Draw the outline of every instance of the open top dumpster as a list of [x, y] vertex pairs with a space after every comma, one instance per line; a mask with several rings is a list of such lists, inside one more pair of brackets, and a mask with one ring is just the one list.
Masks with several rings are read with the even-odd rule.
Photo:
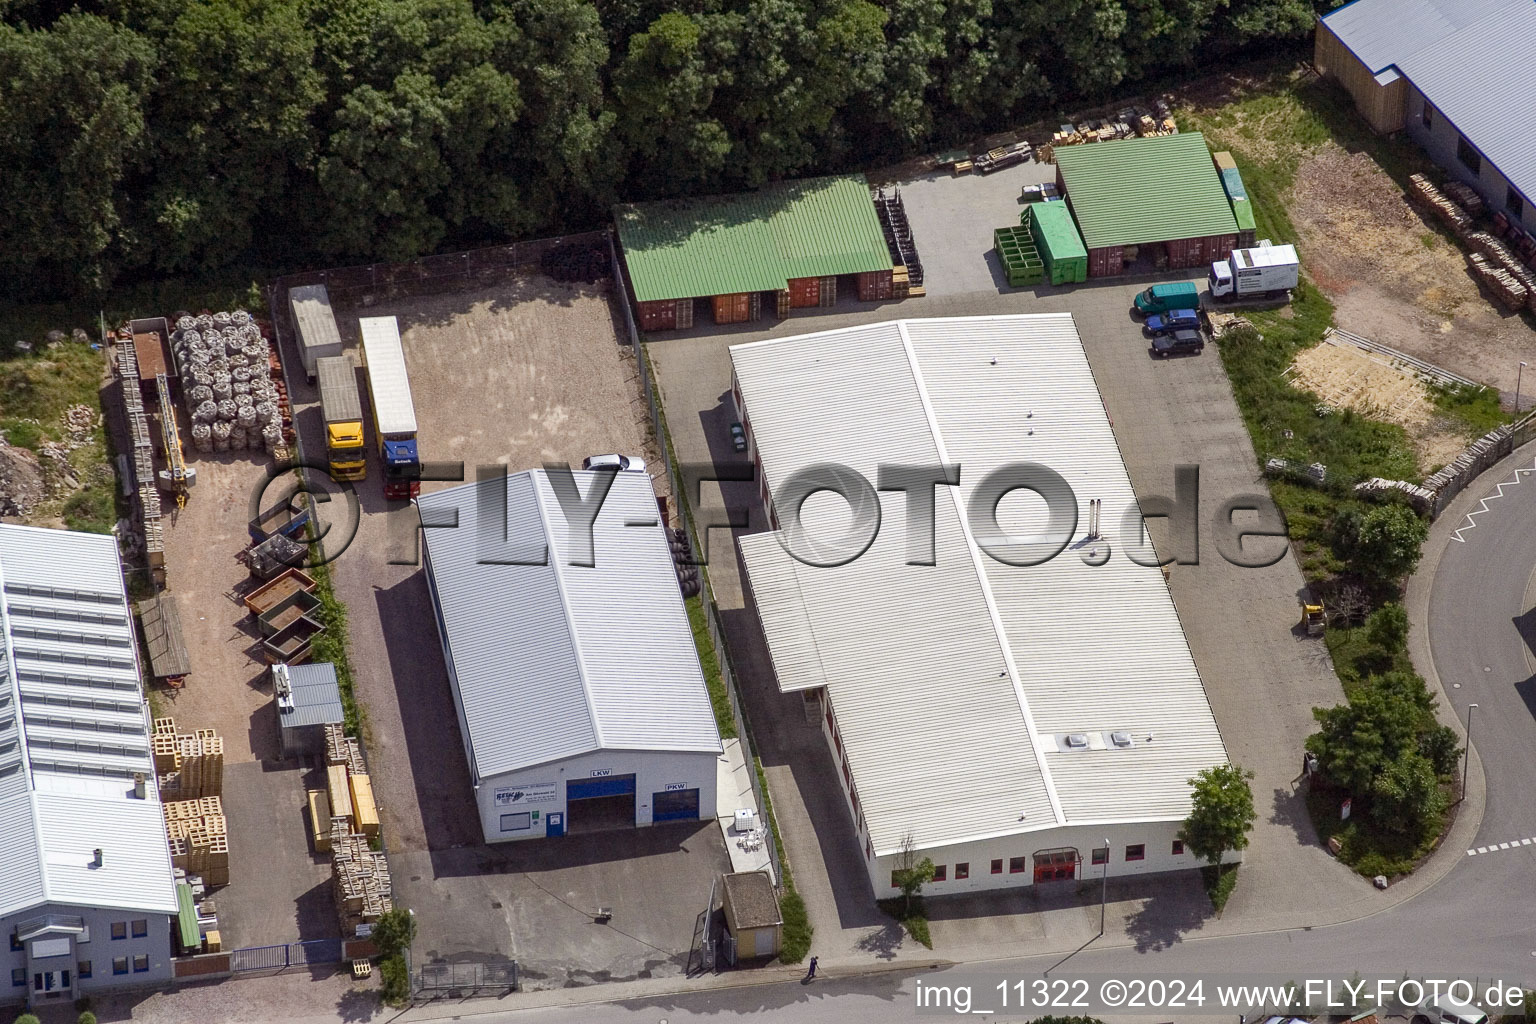
[[1021, 223], [1028, 229], [1044, 263], [1047, 279], [1053, 284], [1079, 283], [1085, 281], [1087, 276], [1087, 251], [1066, 203], [1040, 203], [1027, 206], [1021, 215]]

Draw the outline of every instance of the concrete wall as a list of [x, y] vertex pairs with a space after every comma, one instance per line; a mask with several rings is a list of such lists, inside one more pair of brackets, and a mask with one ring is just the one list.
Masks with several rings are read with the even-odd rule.
[[[0, 1000], [44, 1005], [51, 1002], [65, 1003], [81, 996], [128, 988], [169, 985], [173, 975], [171, 948], [171, 919], [168, 915], [119, 910], [103, 910], [51, 905], [0, 918]], [[35, 960], [32, 955], [35, 941], [22, 944], [27, 948], [15, 952], [10, 941], [19, 924], [48, 914], [82, 918], [89, 936], [70, 936], [70, 953]], [[53, 999], [34, 989], [35, 975], [42, 971], [70, 973], [70, 986]], [[147, 935], [134, 939], [131, 921], [146, 921]], [[123, 923], [128, 938], [112, 939], [112, 924]], [[126, 958], [127, 974], [113, 974], [114, 959]], [[148, 956], [148, 970], [134, 972], [134, 958]], [[13, 972], [18, 969], [25, 971], [25, 985], [13, 985]], [[80, 962], [91, 963], [90, 978], [80, 978]], [[63, 933], [40, 939], [67, 937]]]
[[[1425, 96], [1410, 84], [1407, 93], [1407, 112], [1403, 127], [1408, 135], [1423, 148], [1438, 165], [1445, 169], [1450, 176], [1470, 185], [1477, 190], [1487, 204], [1490, 214], [1505, 209], [1508, 179], [1487, 157], [1482, 158], [1480, 172], [1474, 173], [1458, 157], [1459, 130], [1443, 113], [1434, 109], [1429, 127], [1424, 126]], [[1536, 232], [1536, 197], [1526, 196], [1521, 222], [1526, 230]]]
[[[475, 792], [486, 842], [495, 842], [545, 837], [548, 813], [567, 813], [566, 780], [581, 781], [596, 777], [635, 774], [635, 825], [650, 825], [652, 794], [666, 791], [668, 786], [699, 790], [699, 811], [701, 821], [716, 817], [716, 775], [718, 754], [678, 753], [644, 751], [602, 751], [535, 768], [482, 779]], [[501, 831], [502, 814], [529, 812], [531, 828], [514, 832]], [[497, 799], [498, 791], [502, 792], [501, 803]]]

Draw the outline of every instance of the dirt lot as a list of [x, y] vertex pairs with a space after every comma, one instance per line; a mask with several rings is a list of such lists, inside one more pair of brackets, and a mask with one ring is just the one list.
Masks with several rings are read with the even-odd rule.
[[1421, 467], [1443, 465], [1455, 457], [1466, 445], [1465, 428], [1439, 413], [1428, 389], [1420, 378], [1386, 358], [1351, 346], [1327, 342], [1300, 352], [1291, 368], [1291, 382], [1317, 395], [1330, 405], [1349, 408], [1374, 419], [1395, 423], [1405, 428], [1413, 444]]
[[[399, 903], [419, 909], [417, 950], [423, 960], [492, 961], [516, 956], [544, 988], [683, 971], [694, 921], [728, 856], [715, 826], [484, 846], [424, 573], [415, 564], [390, 564], [400, 538], [414, 537], [414, 510], [402, 503], [384, 503], [376, 460], [358, 490], [362, 511], [357, 537], [333, 566], [337, 594], [348, 607], [354, 672]], [[424, 461], [462, 461], [471, 480], [476, 465], [501, 463], [516, 471], [604, 452], [638, 453], [658, 462], [632, 353], [620, 343], [605, 286], [565, 286], [531, 274], [497, 287], [337, 311], [343, 338], [356, 342], [359, 316], [399, 316]], [[624, 926], [595, 931], [587, 904], [625, 894]], [[306, 451], [317, 450], [318, 416], [308, 408], [298, 418]], [[313, 401], [312, 390], [297, 382], [296, 401]], [[454, 485], [429, 481], [427, 491]]]
[[1465, 376], [1513, 392], [1517, 362], [1536, 358], [1536, 335], [1520, 316], [1508, 313], [1483, 293], [1469, 273], [1463, 250], [1434, 228], [1405, 198], [1400, 187], [1364, 152], [1349, 152], [1330, 141], [1299, 166], [1289, 205], [1311, 276], [1336, 305], [1336, 322], [1340, 327], [1401, 350]]

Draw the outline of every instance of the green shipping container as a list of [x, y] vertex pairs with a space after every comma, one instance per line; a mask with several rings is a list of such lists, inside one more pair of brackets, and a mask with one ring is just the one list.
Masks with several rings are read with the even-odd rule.
[[1244, 231], [1251, 232], [1257, 230], [1250, 200], [1234, 198], [1231, 205], [1240, 232]]
[[1051, 284], [1082, 283], [1087, 279], [1087, 252], [1066, 202], [1044, 202], [1030, 205], [1021, 215], [1021, 222], [1038, 248]]

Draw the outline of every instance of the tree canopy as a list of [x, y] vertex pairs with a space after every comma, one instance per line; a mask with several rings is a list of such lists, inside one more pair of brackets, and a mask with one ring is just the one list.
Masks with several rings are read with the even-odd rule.
[[[1306, 36], [1317, 0], [836, 0], [372, 0], [0, 0], [0, 192], [8, 200], [0, 228], [0, 299], [51, 299], [101, 292], [119, 278], [210, 272], [241, 265], [291, 266], [401, 258], [535, 233], [593, 226], [614, 201], [736, 189], [788, 176], [843, 170], [909, 155], [1111, 97], [1135, 84], [1203, 66], [1241, 46]], [[1390, 547], [1402, 523], [1361, 524], [1360, 543]]]
[[1192, 788], [1192, 809], [1179, 834], [1189, 852], [1213, 865], [1219, 865], [1223, 856], [1230, 851], [1240, 851], [1249, 845], [1249, 834], [1257, 818], [1250, 783], [1255, 774], [1228, 763], [1203, 770], [1189, 781]]

